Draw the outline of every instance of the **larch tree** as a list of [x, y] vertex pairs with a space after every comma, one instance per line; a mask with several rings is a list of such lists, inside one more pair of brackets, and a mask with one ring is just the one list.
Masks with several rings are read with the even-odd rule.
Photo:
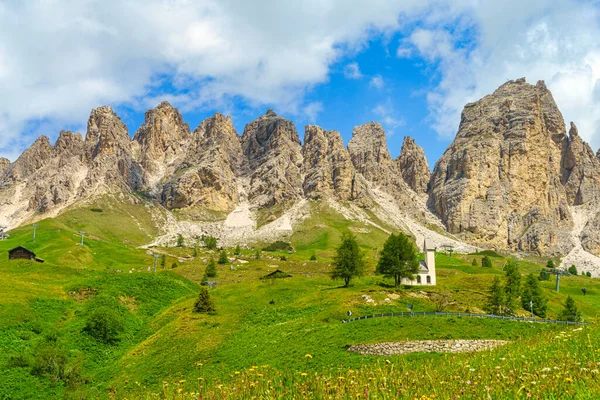
[[348, 287], [352, 278], [358, 277], [364, 274], [365, 265], [364, 260], [364, 253], [360, 250], [359, 245], [354, 235], [345, 232], [342, 237], [342, 242], [336, 251], [336, 255], [334, 258], [334, 268], [331, 274], [332, 279], [342, 279], [344, 282], [344, 287]]
[[376, 267], [376, 272], [385, 276], [394, 278], [395, 286], [399, 286], [403, 277], [413, 281], [414, 275], [418, 273], [420, 267], [417, 258], [417, 251], [415, 247], [408, 236], [403, 233], [396, 234], [391, 234], [384, 244], [378, 263]]

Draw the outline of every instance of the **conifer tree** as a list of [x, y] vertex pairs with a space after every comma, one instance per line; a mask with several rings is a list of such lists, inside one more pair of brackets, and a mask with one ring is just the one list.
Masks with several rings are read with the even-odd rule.
[[239, 256], [241, 254], [241, 250], [239, 244], [238, 244], [235, 249], [234, 254], [234, 255]]
[[568, 269], [568, 272], [573, 275], [578, 275], [578, 273], [577, 269], [575, 265], [571, 265]]
[[581, 320], [581, 315], [576, 306], [574, 299], [569, 295], [566, 300], [565, 305], [564, 303], [564, 308], [559, 315], [558, 319], [560, 320], [567, 321], [576, 322]]
[[184, 240], [182, 235], [180, 234], [178, 234], [177, 243], [177, 247], [183, 247]]
[[505, 267], [505, 271], [507, 279], [504, 289], [505, 291], [505, 303], [508, 313], [513, 314], [516, 308], [516, 299], [520, 296], [521, 292], [521, 276], [517, 266], [515, 262], [509, 261]]
[[478, 263], [476, 258], [475, 257], [472, 261], [472, 266], [478, 266]]
[[340, 279], [344, 280], [344, 286], [348, 287], [352, 278], [360, 276], [364, 273], [364, 254], [360, 249], [357, 240], [352, 234], [344, 233], [342, 237], [342, 242], [336, 251], [336, 255], [334, 258], [334, 268], [331, 274], [332, 279]]
[[257, 259], [257, 260], [261, 258], [261, 253], [259, 249], [256, 249], [255, 255], [255, 259]]
[[210, 313], [215, 311], [214, 303], [211, 298], [207, 287], [203, 286], [200, 290], [199, 296], [194, 305], [194, 312], [201, 313]]
[[489, 313], [497, 315], [503, 315], [505, 312], [505, 292], [503, 288], [499, 277], [496, 276], [490, 288], [490, 295], [486, 309]]
[[391, 234], [384, 244], [375, 272], [385, 275], [387, 277], [394, 277], [395, 286], [400, 285], [402, 278], [413, 280], [414, 274], [418, 273], [420, 267], [417, 258], [417, 252], [409, 237], [401, 232], [397, 235]]
[[[521, 297], [521, 303], [523, 308], [529, 311], [533, 308], [533, 314], [542, 318], [546, 318], [547, 305], [547, 301], [540, 286], [537, 278], [532, 274], [527, 275]], [[534, 305], [531, 308], [530, 302]]]
[[216, 264], [213, 258], [211, 258], [208, 263], [205, 274], [208, 277], [217, 277]]
[[482, 262], [481, 263], [482, 267], [488, 268], [492, 268], [492, 262], [490, 258], [487, 255], [482, 258]]
[[553, 269], [555, 268], [554, 260], [550, 259], [547, 261], [546, 268]]
[[218, 263], [221, 264], [226, 264], [229, 262], [226, 251], [224, 250], [223, 249], [220, 253], [218, 260]]
[[163, 254], [161, 257], [161, 259], [160, 264], [161, 268], [165, 268], [166, 264], [166, 256]]

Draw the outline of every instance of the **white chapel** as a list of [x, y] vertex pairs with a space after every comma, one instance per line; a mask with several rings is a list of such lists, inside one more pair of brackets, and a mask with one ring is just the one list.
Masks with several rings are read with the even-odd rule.
[[402, 284], [411, 285], [436, 285], [435, 253], [435, 248], [430, 240], [424, 238], [423, 248], [424, 260], [420, 261], [420, 268], [418, 272], [415, 277], [415, 280], [410, 280], [403, 278], [401, 282]]

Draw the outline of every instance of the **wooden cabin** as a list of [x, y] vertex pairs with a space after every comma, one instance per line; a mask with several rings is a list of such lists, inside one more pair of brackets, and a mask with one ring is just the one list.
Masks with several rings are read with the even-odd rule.
[[9, 260], [24, 259], [26, 259], [34, 261], [43, 263], [45, 261], [44, 260], [37, 258], [35, 253], [21, 246], [12, 249], [8, 251], [9, 256]]

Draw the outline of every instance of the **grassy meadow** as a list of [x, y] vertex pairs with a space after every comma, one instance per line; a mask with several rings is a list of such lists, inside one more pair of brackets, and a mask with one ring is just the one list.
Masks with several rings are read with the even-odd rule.
[[[377, 252], [388, 235], [372, 226], [347, 220], [319, 203], [313, 203], [313, 213], [290, 238], [295, 252], [262, 252], [257, 260], [255, 246], [242, 248], [240, 256], [227, 248], [229, 263], [217, 266], [216, 287], [209, 290], [217, 311], [212, 315], [191, 312], [208, 261], [220, 252], [199, 246], [151, 249], [166, 256], [156, 275], [150, 270], [155, 258], [139, 245], [150, 242], [156, 233], [152, 214], [143, 202], [119, 205], [104, 199], [97, 204], [72, 210], [56, 218], [40, 221], [35, 242], [31, 225], [15, 229], [8, 240], [0, 241], [0, 321], [0, 399], [84, 399], [331, 398], [591, 398], [599, 398], [600, 330], [595, 326], [600, 306], [599, 280], [580, 276], [563, 277], [560, 293], [554, 293], [554, 280], [540, 282], [549, 301], [548, 316], [556, 317], [569, 293], [590, 326], [572, 327], [470, 318], [425, 317], [372, 319], [341, 324], [349, 309], [357, 316], [378, 312], [405, 311], [410, 303], [416, 311], [435, 311], [434, 294], [446, 290], [453, 298], [446, 311], [475, 312], [483, 310], [493, 278], [504, 273], [505, 256], [492, 255], [492, 268], [471, 265], [474, 258], [481, 262], [481, 254], [448, 256], [437, 252], [438, 287], [392, 287], [392, 282], [374, 274]], [[359, 355], [346, 350], [352, 344], [423, 339], [507, 339], [511, 343], [491, 351], [460, 354], [419, 353], [388, 357]], [[355, 233], [366, 255], [368, 273], [345, 288], [328, 277], [335, 248], [345, 230]], [[89, 335], [85, 328], [98, 309], [112, 309], [123, 324], [116, 341], [106, 344]], [[7, 261], [7, 250], [22, 244], [45, 260], [44, 264], [25, 260]], [[520, 272], [538, 274], [546, 259], [519, 260]], [[293, 277], [274, 280], [259, 279], [279, 268]], [[88, 232], [83, 246], [78, 246], [80, 230]]]

